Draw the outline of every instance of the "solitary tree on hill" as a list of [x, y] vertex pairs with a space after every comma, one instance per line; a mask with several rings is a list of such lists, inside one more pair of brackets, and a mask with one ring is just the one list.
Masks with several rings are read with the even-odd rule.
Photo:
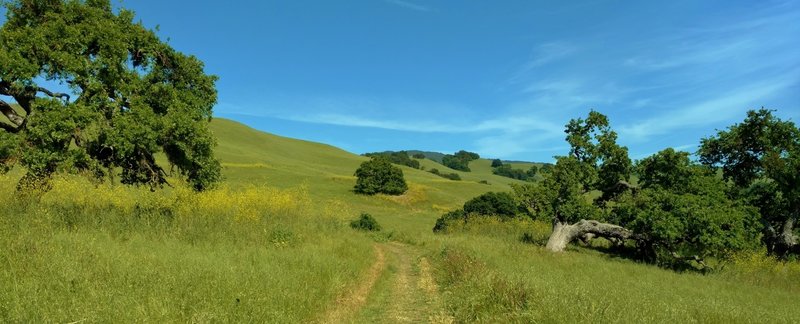
[[395, 166], [386, 158], [382, 156], [376, 156], [367, 161], [362, 163], [355, 173], [357, 180], [354, 190], [356, 193], [370, 195], [381, 193], [392, 195], [402, 195], [408, 188], [401, 169]]
[[[19, 0], [6, 2], [7, 20], [0, 30], [0, 111], [5, 118], [0, 118], [0, 172], [17, 163], [26, 169], [26, 174], [20, 182], [20, 188], [46, 186], [48, 177], [59, 171], [80, 172], [96, 178], [112, 177], [119, 173], [124, 184], [145, 184], [154, 189], [167, 183], [165, 171], [156, 162], [155, 154], [163, 152], [168, 160], [195, 189], [202, 191], [220, 178], [220, 164], [213, 156], [214, 138], [207, 127], [217, 98], [215, 86], [216, 76], [205, 74], [203, 63], [195, 57], [180, 53], [158, 38], [153, 31], [134, 21], [134, 13], [125, 9], [113, 10], [109, 0], [62, 1]], [[61, 93], [52, 88], [56, 83], [69, 90]]]

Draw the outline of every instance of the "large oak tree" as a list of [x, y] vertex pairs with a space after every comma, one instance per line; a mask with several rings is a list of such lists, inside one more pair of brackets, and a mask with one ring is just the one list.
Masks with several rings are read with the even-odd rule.
[[795, 232], [795, 225], [800, 217], [800, 130], [792, 121], [784, 121], [774, 116], [770, 110], [761, 109], [756, 111], [749, 111], [745, 120], [741, 123], [734, 125], [712, 137], [703, 139], [700, 151], [701, 162], [712, 167], [721, 167], [723, 176], [734, 184], [738, 190], [735, 194], [748, 201], [759, 209], [763, 226], [763, 240], [770, 252], [780, 256], [785, 256], [790, 253], [800, 253], [800, 240]]
[[[108, 0], [19, 0], [6, 2], [7, 20], [0, 30], [0, 163], [0, 172], [16, 162], [28, 170], [20, 185], [42, 185], [51, 174], [61, 171], [77, 171], [99, 178], [119, 176], [125, 184], [146, 184], [156, 189], [167, 182], [163, 168], [156, 163], [156, 153], [163, 152], [168, 160], [194, 188], [202, 191], [220, 178], [220, 164], [213, 156], [214, 139], [207, 126], [217, 97], [215, 86], [216, 77], [205, 73], [203, 63], [195, 57], [178, 52], [139, 22], [134, 22], [134, 13], [125, 9], [114, 10]], [[69, 90], [56, 92], [53, 86]]]

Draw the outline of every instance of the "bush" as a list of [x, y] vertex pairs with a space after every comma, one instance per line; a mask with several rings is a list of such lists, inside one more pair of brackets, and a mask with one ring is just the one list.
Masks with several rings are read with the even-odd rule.
[[460, 175], [456, 173], [451, 173], [447, 174], [441, 173], [438, 169], [434, 168], [429, 171], [429, 172], [433, 174], [437, 175], [441, 177], [456, 181], [460, 181], [461, 179]]
[[499, 167], [503, 165], [502, 161], [499, 159], [494, 159], [492, 162], [491, 167], [494, 168]]
[[531, 172], [526, 172], [521, 169], [515, 169], [508, 165], [502, 165], [493, 169], [493, 174], [514, 179], [525, 181], [529, 180], [532, 176]]
[[437, 220], [433, 229], [433, 232], [436, 233], [442, 232], [446, 230], [449, 222], [457, 220], [462, 220], [466, 223], [467, 216], [461, 208], [457, 210], [451, 211], [443, 215]]
[[469, 214], [488, 215], [494, 215], [499, 216], [502, 218], [515, 218], [521, 211], [513, 196], [509, 193], [505, 192], [489, 192], [468, 201], [464, 204], [464, 212]]
[[381, 193], [392, 195], [400, 195], [407, 191], [408, 187], [404, 179], [403, 173], [401, 169], [392, 165], [388, 160], [382, 157], [374, 157], [369, 161], [364, 162], [356, 171], [357, 181], [354, 190], [356, 193], [370, 195]]
[[362, 213], [359, 218], [350, 222], [351, 228], [359, 230], [368, 231], [381, 231], [381, 226], [377, 222], [374, 217], [367, 213]]
[[505, 192], [490, 192], [467, 201], [464, 205], [462, 209], [451, 211], [443, 215], [437, 220], [433, 230], [435, 232], [442, 232], [446, 230], [450, 221], [461, 220], [466, 223], [473, 216], [496, 216], [503, 221], [512, 219], [525, 212], [515, 200], [512, 194]]
[[461, 177], [456, 173], [449, 173], [451, 174], [442, 175], [442, 177], [452, 180], [456, 181], [460, 181], [461, 179]]
[[424, 154], [420, 153], [416, 153], [415, 155], [414, 153], [412, 157], [416, 159], [424, 159], [427, 157]]

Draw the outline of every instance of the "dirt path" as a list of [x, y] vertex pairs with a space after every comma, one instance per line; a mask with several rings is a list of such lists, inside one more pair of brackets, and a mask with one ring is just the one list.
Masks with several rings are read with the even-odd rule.
[[374, 245], [376, 259], [364, 277], [359, 282], [360, 284], [352, 290], [343, 293], [337, 298], [336, 303], [327, 314], [324, 315], [321, 320], [322, 323], [341, 323], [348, 322], [365, 304], [368, 297], [380, 276], [385, 271], [386, 265], [386, 261], [384, 249], [381, 245]]
[[344, 297], [337, 300], [337, 305], [322, 321], [328, 323], [374, 322], [389, 323], [452, 323], [452, 319], [444, 311], [438, 289], [431, 272], [431, 267], [427, 259], [420, 256], [421, 252], [409, 245], [394, 242], [376, 245], [377, 260], [355, 291], [343, 293]]

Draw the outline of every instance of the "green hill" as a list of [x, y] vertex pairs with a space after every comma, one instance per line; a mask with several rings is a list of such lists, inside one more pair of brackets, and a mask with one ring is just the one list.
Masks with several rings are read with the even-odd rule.
[[[272, 135], [229, 120], [216, 119], [210, 124], [219, 144], [215, 152], [223, 164], [224, 181], [221, 188], [197, 194], [175, 182], [175, 187], [154, 192], [110, 182], [93, 183], [80, 176], [64, 175], [53, 179], [53, 188], [35, 199], [21, 200], [15, 187], [23, 169], [0, 176], [0, 227], [0, 322], [320, 322], [324, 323], [427, 322], [791, 322], [800, 315], [795, 303], [800, 290], [800, 263], [778, 262], [759, 252], [738, 256], [720, 270], [704, 275], [694, 272], [683, 273], [631, 261], [613, 253], [597, 252], [604, 247], [572, 245], [566, 253], [554, 254], [537, 245], [549, 235], [550, 223], [527, 220], [501, 222], [493, 218], [471, 218], [467, 224], [453, 223], [450, 234], [432, 234], [432, 228], [438, 216], [485, 192], [510, 190], [510, 185], [522, 182], [491, 174], [491, 160], [481, 159], [470, 162], [471, 173], [452, 170], [430, 159], [419, 160], [424, 171], [401, 166], [410, 189], [403, 196], [366, 196], [353, 194], [354, 172], [366, 158], [328, 145]], [[347, 225], [362, 213], [372, 214], [384, 230], [364, 234]], [[427, 171], [434, 168], [443, 173], [458, 173], [462, 181], [447, 180]], [[531, 163], [512, 163], [512, 167], [527, 169]]]
[[[329, 145], [283, 137], [259, 131], [231, 120], [216, 118], [210, 125], [218, 140], [217, 156], [222, 162], [226, 183], [233, 187], [264, 184], [284, 188], [306, 185], [314, 197], [323, 198], [319, 201], [338, 200], [351, 204], [354, 208], [381, 214], [398, 214], [393, 209], [398, 205], [411, 208], [416, 214], [427, 214], [426, 221], [412, 223], [415, 229], [431, 228], [437, 215], [447, 210], [457, 208], [467, 200], [488, 191], [510, 191], [509, 184], [522, 182], [492, 174], [489, 160], [477, 160], [470, 163], [473, 172], [456, 171], [429, 159], [420, 160], [423, 171], [400, 165], [411, 188], [405, 196], [380, 199], [355, 195], [351, 191], [355, 183], [354, 173], [360, 164], [369, 159]], [[446, 173], [454, 172], [461, 176], [461, 181], [448, 180], [426, 171], [434, 168]], [[386, 199], [396, 202], [387, 206]], [[489, 185], [480, 183], [485, 180]]]

